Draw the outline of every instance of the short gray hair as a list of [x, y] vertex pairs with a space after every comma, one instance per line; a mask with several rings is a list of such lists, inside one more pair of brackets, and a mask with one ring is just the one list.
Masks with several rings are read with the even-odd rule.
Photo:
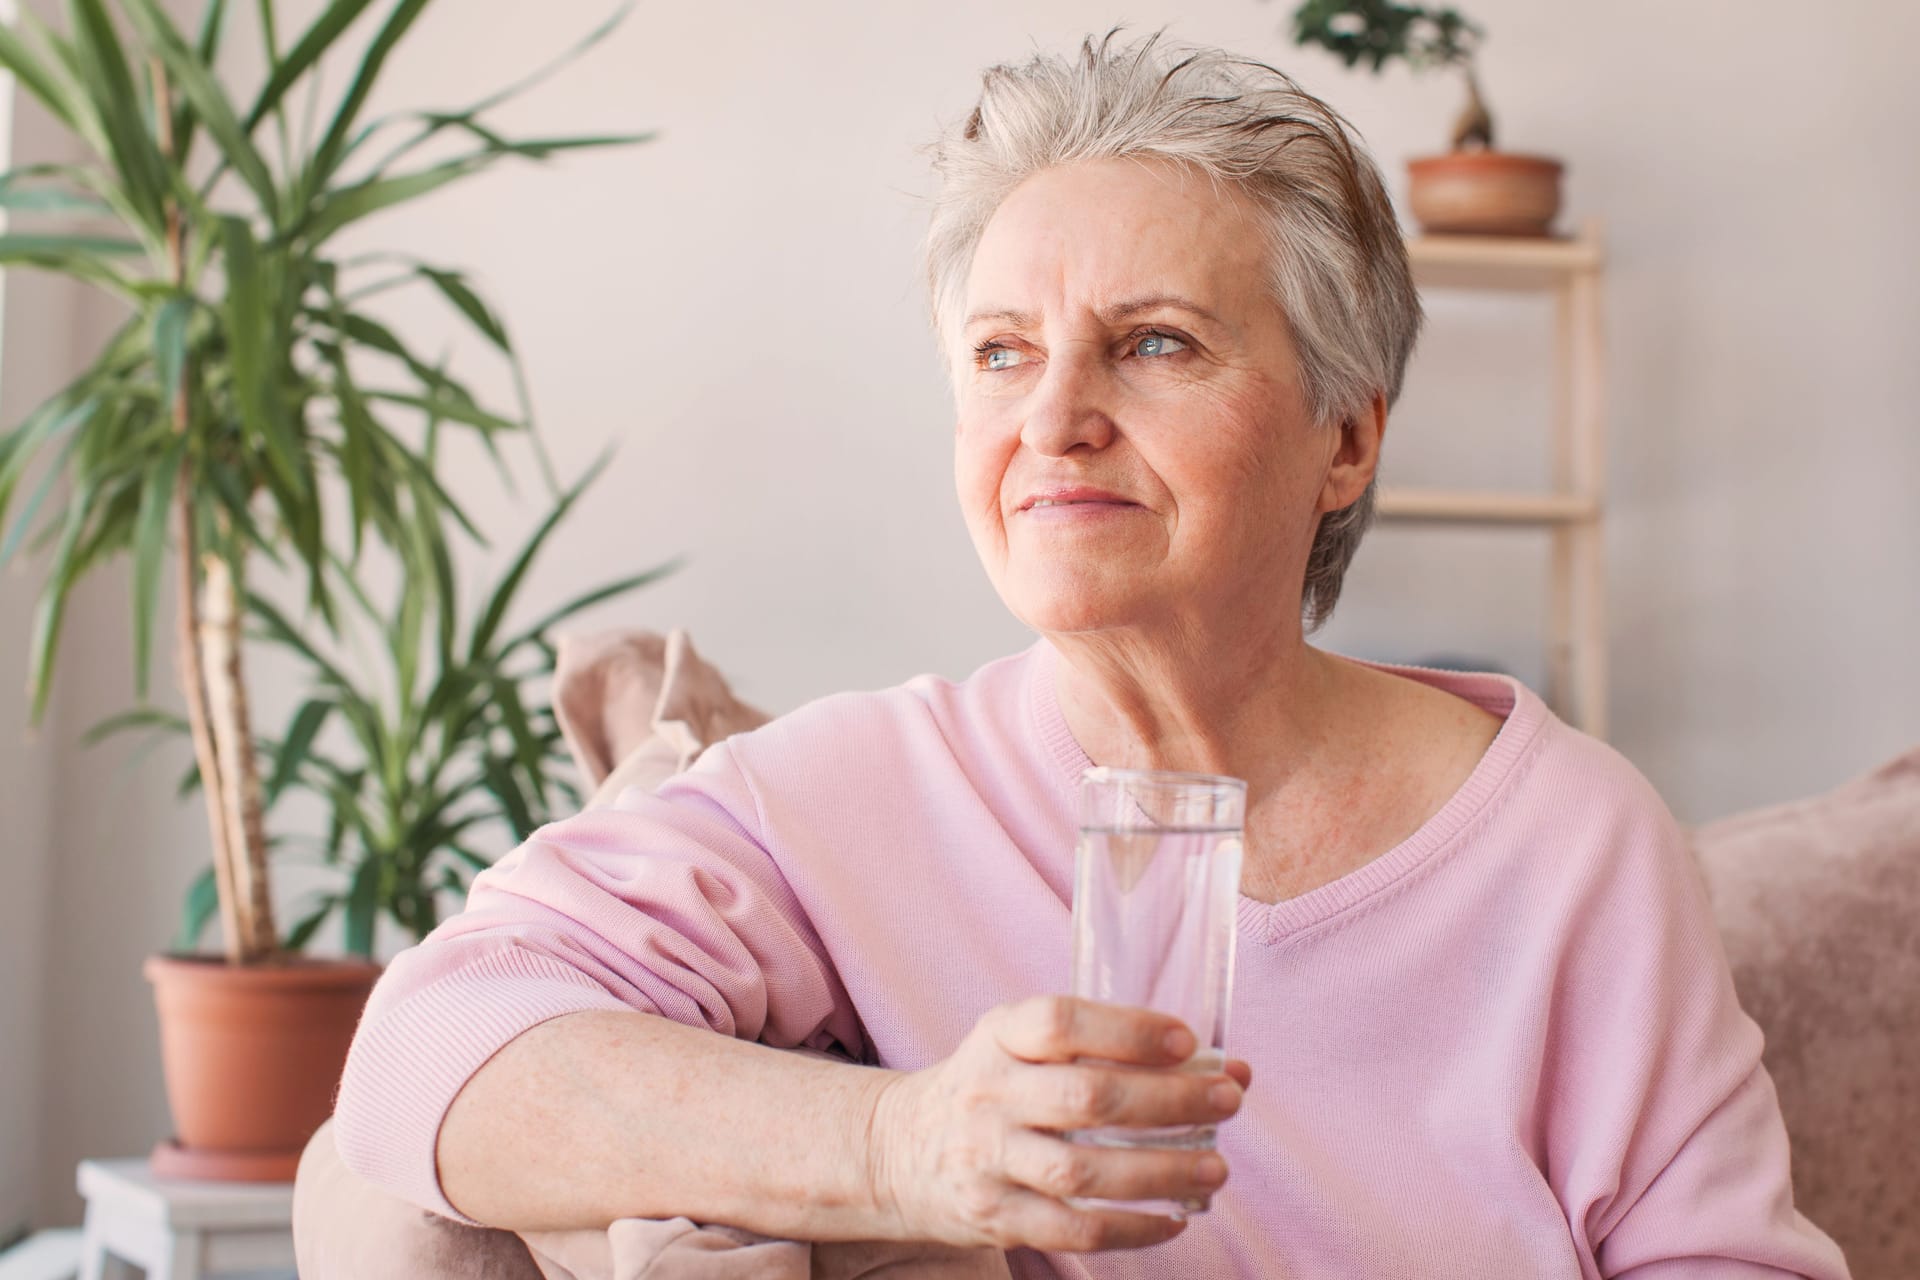
[[[938, 181], [924, 253], [934, 327], [945, 355], [958, 337], [973, 254], [993, 214], [1014, 188], [1041, 170], [1075, 161], [1134, 157], [1173, 160], [1229, 185], [1251, 201], [1267, 230], [1272, 293], [1284, 312], [1298, 357], [1307, 406], [1316, 425], [1339, 428], [1383, 391], [1389, 407], [1396, 401], [1423, 318], [1399, 227], [1379, 172], [1342, 116], [1271, 66], [1214, 49], [1162, 43], [1160, 32], [1128, 46], [1116, 46], [1117, 27], [1098, 40], [1088, 36], [1076, 58], [1040, 55], [1021, 65], [987, 69], [980, 98], [966, 121], [927, 147]], [[1331, 615], [1346, 571], [1374, 514], [1374, 483], [1351, 506], [1323, 515], [1308, 560], [1301, 605], [1309, 631]]]

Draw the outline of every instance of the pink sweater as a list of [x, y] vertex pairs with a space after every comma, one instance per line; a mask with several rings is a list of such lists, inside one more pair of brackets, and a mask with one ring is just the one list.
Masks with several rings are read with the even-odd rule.
[[[1527, 688], [1506, 677], [1383, 668], [1465, 697], [1506, 721], [1460, 792], [1405, 842], [1347, 877], [1273, 906], [1243, 897], [1229, 1052], [1255, 1069], [1243, 1110], [1220, 1130], [1231, 1181], [1178, 1239], [1151, 1249], [1093, 1254], [1010, 1252], [1015, 1277], [1613, 1277], [1845, 1276], [1840, 1251], [1791, 1207], [1787, 1142], [1756, 1025], [1740, 1010], [1698, 875], [1674, 820], [1649, 784], [1615, 751], [1563, 725]], [[459, 1088], [500, 1046], [541, 1021], [578, 1009], [637, 1009], [780, 1047], [834, 1047], [889, 1068], [917, 1069], [942, 1059], [991, 1006], [1066, 987], [1074, 841], [1073, 785], [1088, 763], [1054, 700], [1054, 650], [1043, 640], [957, 684], [925, 676], [888, 691], [833, 696], [710, 749], [686, 775], [545, 827], [475, 881], [466, 910], [394, 960], [367, 1005], [337, 1101], [336, 1138], [347, 1165], [404, 1198], [457, 1218], [436, 1182], [437, 1129]]]

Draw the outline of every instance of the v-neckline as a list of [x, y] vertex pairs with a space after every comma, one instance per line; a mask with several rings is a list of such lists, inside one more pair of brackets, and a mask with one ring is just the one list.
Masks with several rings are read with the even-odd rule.
[[[1552, 715], [1542, 700], [1517, 679], [1502, 674], [1451, 671], [1346, 658], [1361, 665], [1418, 682], [1464, 698], [1503, 720], [1502, 726], [1468, 777], [1440, 808], [1403, 841], [1358, 868], [1298, 896], [1269, 904], [1240, 893], [1236, 913], [1240, 935], [1249, 941], [1272, 946], [1291, 940], [1372, 898], [1460, 839], [1478, 815], [1493, 801]], [[1058, 699], [1055, 668], [1064, 659], [1044, 637], [1030, 649], [1029, 706], [1034, 727], [1062, 802], [1073, 813], [1080, 776], [1093, 763], [1068, 726]]]

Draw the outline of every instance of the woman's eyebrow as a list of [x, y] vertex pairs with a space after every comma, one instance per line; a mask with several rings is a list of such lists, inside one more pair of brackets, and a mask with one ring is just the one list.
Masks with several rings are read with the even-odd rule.
[[[1218, 326], [1225, 327], [1222, 321], [1213, 313], [1190, 299], [1177, 294], [1157, 293], [1110, 304], [1095, 313], [1103, 323], [1115, 324], [1142, 313], [1164, 307], [1181, 309]], [[963, 327], [971, 327], [977, 323], [989, 321], [1008, 324], [1017, 328], [1033, 327], [1038, 318], [1032, 313], [1009, 308], [996, 308], [973, 312], [966, 319]]]
[[1035, 321], [1035, 317], [1030, 313], [1003, 308], [977, 311], [969, 315], [964, 322], [963, 328], [969, 328], [978, 323], [989, 321], [1008, 324], [1017, 328], [1030, 327]]
[[1168, 293], [1158, 293], [1127, 300], [1112, 304], [1097, 313], [1104, 322], [1113, 324], [1142, 313], [1162, 308], [1180, 309], [1218, 326], [1225, 327], [1222, 321], [1212, 312], [1184, 296]]

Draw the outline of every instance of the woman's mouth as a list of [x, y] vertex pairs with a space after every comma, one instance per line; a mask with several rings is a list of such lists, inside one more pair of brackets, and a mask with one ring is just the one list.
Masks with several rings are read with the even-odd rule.
[[1138, 505], [1114, 493], [1087, 486], [1057, 488], [1032, 493], [1019, 508], [1018, 512], [1048, 519], [1059, 519], [1065, 517], [1090, 517], [1138, 507]]

